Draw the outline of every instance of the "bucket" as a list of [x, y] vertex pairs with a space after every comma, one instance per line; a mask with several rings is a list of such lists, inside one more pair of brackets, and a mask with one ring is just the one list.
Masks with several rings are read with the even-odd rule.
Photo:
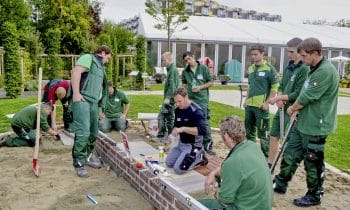
[[149, 120], [148, 123], [148, 134], [152, 135], [153, 136], [157, 136], [158, 130], [158, 120], [156, 119], [151, 119], [153, 120]]

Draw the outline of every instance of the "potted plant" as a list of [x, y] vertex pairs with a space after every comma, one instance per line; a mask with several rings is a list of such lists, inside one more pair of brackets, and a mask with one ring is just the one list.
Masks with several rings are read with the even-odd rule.
[[222, 85], [227, 85], [227, 83], [230, 79], [229, 75], [219, 75], [219, 79]]

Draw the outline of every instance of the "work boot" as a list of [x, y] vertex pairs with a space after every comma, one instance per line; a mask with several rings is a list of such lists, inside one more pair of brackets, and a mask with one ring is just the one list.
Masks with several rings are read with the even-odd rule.
[[87, 171], [84, 167], [79, 167], [75, 168], [75, 169], [77, 173], [77, 176], [83, 178], [89, 177], [89, 175]]
[[307, 207], [316, 205], [320, 205], [321, 204], [321, 200], [314, 197], [315, 196], [308, 195], [306, 195], [302, 197], [297, 199], [294, 199], [293, 204], [294, 202], [294, 205], [301, 207]]
[[5, 146], [6, 146], [7, 140], [9, 136], [7, 135], [5, 135], [1, 137], [0, 140], [0, 147]]
[[273, 181], [273, 189], [275, 193], [281, 194], [285, 194], [287, 192], [284, 190], [275, 183], [275, 181]]
[[92, 168], [96, 169], [100, 169], [101, 168], [101, 164], [91, 159], [90, 160], [86, 162], [86, 165]]
[[208, 164], [208, 160], [205, 156], [203, 152], [202, 154], [202, 158], [201, 156], [202, 160], [200, 162], [195, 165], [195, 167], [202, 166], [204, 166]]

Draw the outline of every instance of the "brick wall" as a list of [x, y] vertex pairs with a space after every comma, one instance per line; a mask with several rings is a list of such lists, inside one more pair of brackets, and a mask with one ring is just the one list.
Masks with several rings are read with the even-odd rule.
[[112, 139], [104, 137], [106, 138], [99, 138], [96, 142], [96, 148], [98, 152], [117, 174], [122, 176], [140, 193], [157, 209], [179, 209], [183, 210], [190, 209], [207, 209], [196, 200], [173, 184], [169, 181], [161, 177], [155, 175], [147, 168], [137, 169], [135, 165], [129, 158], [126, 152], [117, 147], [116, 142]]

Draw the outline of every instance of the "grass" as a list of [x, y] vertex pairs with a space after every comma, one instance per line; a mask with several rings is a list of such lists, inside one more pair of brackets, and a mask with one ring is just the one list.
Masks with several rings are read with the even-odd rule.
[[[349, 140], [350, 132], [349, 126], [350, 122], [350, 115], [338, 115], [337, 120], [337, 128], [334, 134], [330, 135], [327, 139], [327, 141], [325, 153], [326, 161], [332, 165], [344, 171], [349, 172], [350, 166], [350, 156], [348, 152], [350, 148]], [[137, 113], [142, 112], [158, 113], [160, 109], [159, 105], [162, 103], [162, 95], [128, 95], [131, 105], [128, 116], [131, 120], [137, 120]], [[4, 115], [14, 113], [26, 106], [36, 102], [36, 97], [29, 97], [31, 98], [9, 99], [0, 99], [0, 132], [10, 131], [11, 129], [10, 125], [11, 119], [9, 119]], [[211, 118], [210, 123], [212, 127], [218, 127], [220, 120], [229, 115], [236, 115], [244, 119], [244, 110], [216, 102], [210, 102], [211, 114]], [[58, 111], [58, 115], [60, 115], [61, 111]]]

